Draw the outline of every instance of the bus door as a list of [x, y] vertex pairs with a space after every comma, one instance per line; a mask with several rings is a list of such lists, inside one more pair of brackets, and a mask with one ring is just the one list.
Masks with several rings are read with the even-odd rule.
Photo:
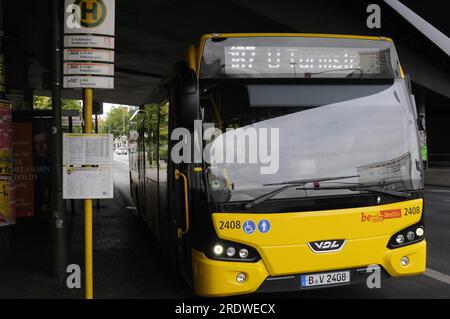
[[[192, 183], [190, 179], [190, 170], [194, 167], [191, 162], [182, 162], [177, 164], [171, 159], [169, 167], [168, 182], [169, 204], [171, 204], [177, 227], [177, 231], [179, 259], [183, 276], [189, 281], [192, 279], [192, 238], [194, 214], [196, 214], [194, 207], [191, 189]], [[190, 133], [190, 140], [193, 142], [194, 120], [198, 118], [199, 112], [199, 99], [198, 84], [195, 72], [186, 65], [180, 65], [177, 81], [174, 82], [170, 90], [171, 112], [170, 110], [169, 137], [173, 130], [180, 127], [187, 129]], [[170, 140], [173, 146], [177, 141]], [[167, 154], [171, 153], [170, 146]], [[192, 145], [189, 145], [192, 154]], [[187, 192], [187, 202], [185, 197]]]

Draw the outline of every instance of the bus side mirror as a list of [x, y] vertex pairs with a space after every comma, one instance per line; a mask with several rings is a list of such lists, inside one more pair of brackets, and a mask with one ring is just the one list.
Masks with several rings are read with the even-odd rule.
[[180, 69], [178, 85], [176, 89], [176, 104], [175, 109], [177, 125], [185, 128], [192, 132], [194, 129], [194, 121], [199, 119], [199, 89], [198, 80], [195, 71], [190, 68], [186, 63], [180, 64]]

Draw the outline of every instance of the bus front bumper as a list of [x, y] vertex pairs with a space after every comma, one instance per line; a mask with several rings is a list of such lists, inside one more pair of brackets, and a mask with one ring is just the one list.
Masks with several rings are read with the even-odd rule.
[[[390, 276], [396, 277], [422, 274], [425, 270], [426, 250], [426, 241], [424, 240], [418, 243], [394, 249], [387, 249], [375, 260], [371, 260], [366, 264], [354, 265], [350, 263], [344, 269], [341, 264], [334, 269], [332, 264], [326, 269], [303, 269], [302, 265], [298, 265], [298, 272], [282, 274], [271, 275], [262, 258], [257, 262], [233, 262], [212, 260], [206, 257], [203, 253], [196, 250], [192, 250], [193, 277], [195, 293], [201, 296], [224, 296], [246, 294], [256, 292], [295, 291], [303, 289], [300, 284], [300, 275], [318, 273], [326, 271], [349, 270], [351, 275], [351, 281], [346, 284], [364, 283], [371, 272], [366, 271], [369, 265], [379, 265], [381, 270], [381, 280]], [[245, 281], [241, 283], [237, 280], [238, 274], [245, 274]], [[408, 265], [402, 266], [401, 261], [403, 257], [408, 257], [409, 261]], [[325, 285], [319, 288], [329, 287]]]

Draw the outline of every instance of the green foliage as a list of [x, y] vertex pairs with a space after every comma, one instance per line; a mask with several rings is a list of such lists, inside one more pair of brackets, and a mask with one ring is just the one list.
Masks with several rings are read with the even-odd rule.
[[[34, 96], [33, 105], [34, 109], [37, 110], [51, 110], [52, 108], [52, 101], [51, 97], [43, 96]], [[63, 110], [77, 110], [81, 117], [82, 113], [82, 107], [81, 102], [80, 100], [68, 99], [62, 99], [61, 101], [61, 105]], [[74, 126], [73, 128], [73, 132], [76, 133], [81, 133], [82, 131], [82, 127], [80, 126]], [[67, 127], [64, 129], [67, 130]]]
[[62, 109], [65, 110], [70, 110], [68, 109], [74, 110], [78, 110], [78, 111], [81, 115], [82, 111], [82, 107], [81, 102], [80, 100], [68, 99], [62, 99]]
[[105, 120], [101, 121], [99, 124], [99, 133], [109, 133], [113, 134], [115, 138], [122, 135], [128, 135], [129, 122], [131, 115], [129, 111], [128, 112], [128, 107], [122, 106], [118, 106], [120, 107], [113, 108], [108, 114]]
[[[33, 100], [34, 109], [41, 110], [51, 110], [52, 108], [52, 101], [51, 97], [43, 96], [34, 96], [34, 102]], [[67, 99], [62, 99], [61, 101], [62, 109], [65, 110], [77, 110], [81, 115], [82, 109], [81, 100]]]
[[[168, 112], [169, 114], [168, 104], [164, 104], [160, 105], [152, 103], [152, 104], [145, 104], [145, 136], [144, 134], [146, 148], [148, 151], [147, 158], [149, 159], [150, 165], [156, 164], [157, 153], [156, 151], [158, 147], [158, 137], [159, 139], [159, 159], [166, 162], [168, 158]], [[158, 125], [158, 120], [159, 122], [159, 128]]]
[[45, 110], [50, 110], [51, 108], [51, 98], [46, 96], [34, 96], [33, 104], [34, 108], [34, 109]]
[[169, 138], [168, 134], [169, 130], [168, 126], [169, 122], [169, 109], [168, 104], [164, 104], [166, 105], [162, 105], [159, 109], [160, 123], [159, 131], [160, 155], [160, 159], [162, 159], [166, 161], [168, 161], [168, 144]]

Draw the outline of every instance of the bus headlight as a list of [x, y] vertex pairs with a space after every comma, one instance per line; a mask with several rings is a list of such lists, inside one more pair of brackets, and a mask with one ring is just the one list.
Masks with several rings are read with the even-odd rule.
[[409, 240], [407, 241], [411, 241], [415, 239], [415, 232], [413, 231], [408, 231], [406, 235], [406, 238]]
[[219, 244], [218, 244], [214, 246], [213, 250], [215, 255], [219, 255], [218, 256], [222, 254], [224, 249], [223, 250], [223, 246]]
[[249, 253], [247, 249], [244, 248], [239, 251], [239, 255], [240, 257], [245, 259], [246, 258], [248, 257]]
[[424, 234], [424, 229], [422, 227], [418, 227], [416, 230], [416, 234], [418, 237], [422, 237]]
[[228, 247], [226, 251], [226, 255], [229, 257], [233, 257], [235, 254], [236, 253], [236, 249], [234, 247], [230, 246], [231, 247]]
[[424, 239], [424, 227], [422, 223], [419, 223], [408, 227], [398, 232], [391, 237], [388, 244], [388, 248], [392, 249], [419, 242]]
[[398, 234], [395, 239], [395, 240], [397, 244], [401, 244], [404, 243], [405, 239], [405, 238], [402, 234]]
[[206, 247], [203, 250], [206, 256], [211, 259], [218, 260], [228, 261], [249, 262], [255, 262], [259, 260], [260, 256], [258, 252], [255, 248], [239, 243], [217, 239], [212, 246]]

